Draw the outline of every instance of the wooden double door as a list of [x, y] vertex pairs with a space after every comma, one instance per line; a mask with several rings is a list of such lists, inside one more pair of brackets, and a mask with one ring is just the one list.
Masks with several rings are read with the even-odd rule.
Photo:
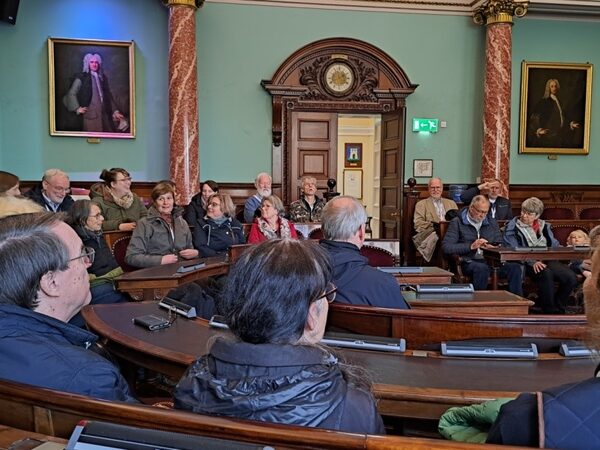
[[[289, 180], [292, 186], [290, 202], [300, 198], [300, 189], [299, 182], [304, 175], [316, 177], [319, 191], [326, 192], [328, 178], [337, 178], [338, 124], [338, 112], [311, 112], [295, 111], [291, 113], [289, 164]], [[381, 147], [379, 171], [380, 175], [379, 192], [380, 224], [379, 237], [386, 239], [399, 239], [401, 235], [401, 222], [404, 157], [404, 120], [404, 109], [381, 114]], [[341, 190], [340, 179], [337, 190]]]

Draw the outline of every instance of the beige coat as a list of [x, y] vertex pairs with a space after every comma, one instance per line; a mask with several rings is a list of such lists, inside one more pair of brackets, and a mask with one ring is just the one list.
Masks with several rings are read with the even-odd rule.
[[[431, 224], [440, 222], [435, 206], [431, 197], [418, 201], [415, 207], [414, 218], [414, 224], [415, 232], [418, 233], [426, 229]], [[445, 198], [441, 198], [446, 213], [447, 212], [452, 209], [458, 209], [456, 203], [452, 200]]]

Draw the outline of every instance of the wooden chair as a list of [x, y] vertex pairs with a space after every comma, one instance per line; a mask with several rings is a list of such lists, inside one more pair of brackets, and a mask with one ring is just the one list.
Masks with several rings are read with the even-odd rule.
[[566, 246], [568, 237], [572, 231], [581, 229], [587, 233], [588, 231], [587, 227], [583, 227], [578, 225], [570, 225], [560, 224], [556, 225], [552, 224], [552, 231], [556, 239], [559, 241], [561, 245]]
[[311, 231], [310, 232], [308, 236], [309, 239], [313, 239], [317, 240], [324, 239], [324, 237], [323, 232], [321, 228], [318, 228]]
[[596, 220], [600, 219], [600, 207], [589, 207], [591, 208], [586, 208], [581, 210], [579, 214], [579, 218], [583, 220], [585, 219], [592, 220]]
[[125, 257], [127, 250], [131, 237], [131, 235], [126, 235], [128, 236], [123, 236], [115, 240], [111, 249], [113, 255], [115, 259], [119, 265], [125, 272], [130, 272], [138, 269], [131, 266], [126, 263]]
[[575, 219], [575, 215], [573, 210], [569, 208], [555, 207], [551, 207], [544, 209], [541, 218], [545, 220], [556, 219]]
[[369, 265], [375, 267], [390, 267], [395, 265], [396, 259], [392, 253], [388, 251], [381, 248], [368, 245], [363, 245], [360, 250], [361, 255], [367, 257]]

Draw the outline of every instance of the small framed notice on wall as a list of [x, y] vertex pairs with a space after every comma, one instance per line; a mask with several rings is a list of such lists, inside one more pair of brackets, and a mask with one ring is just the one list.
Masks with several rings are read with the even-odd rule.
[[344, 195], [352, 196], [358, 199], [362, 199], [362, 169], [346, 169], [343, 171], [344, 179], [344, 186], [343, 184]]
[[414, 159], [413, 162], [413, 177], [433, 177], [433, 159]]

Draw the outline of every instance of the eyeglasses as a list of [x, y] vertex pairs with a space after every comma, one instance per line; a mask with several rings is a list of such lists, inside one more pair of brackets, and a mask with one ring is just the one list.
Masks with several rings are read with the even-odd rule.
[[326, 289], [325, 293], [318, 297], [313, 300], [313, 301], [317, 301], [323, 298], [325, 298], [326, 299], [328, 303], [332, 303], [335, 300], [336, 296], [337, 288], [333, 283], [329, 282]]
[[71, 190], [70, 187], [64, 187], [52, 185], [51, 183], [47, 182], [47, 183], [51, 188], [57, 192], [69, 194]]
[[78, 256], [70, 259], [69, 262], [82, 258], [83, 258], [84, 263], [89, 264], [93, 264], [95, 257], [95, 251], [92, 247], [83, 246], [81, 250], [81, 254]]
[[471, 206], [472, 210], [477, 213], [484, 215], [488, 215], [487, 214], [489, 210], [482, 210], [478, 208], [475, 206]]
[[212, 202], [207, 206], [216, 207], [220, 207], [221, 205], [221, 204], [216, 202]]
[[538, 215], [534, 212], [531, 212], [523, 210], [521, 210], [521, 214], [523, 215], [530, 216], [535, 216]]
[[128, 176], [129, 177], [125, 177], [121, 179], [116, 179], [115, 182], [124, 181], [132, 181], [132, 177]]
[[102, 217], [103, 217], [103, 214], [102, 213], [98, 213], [94, 215], [90, 215], [89, 218], [99, 219], [97, 218]]

